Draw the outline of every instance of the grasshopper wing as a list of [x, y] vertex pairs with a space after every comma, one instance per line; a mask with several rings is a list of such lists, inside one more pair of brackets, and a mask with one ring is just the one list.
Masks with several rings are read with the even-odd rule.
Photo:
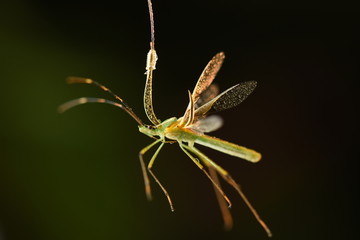
[[257, 85], [257, 81], [248, 81], [246, 82], [240, 83], [226, 90], [214, 98], [197, 109], [195, 111], [194, 116], [195, 114], [194, 121], [195, 121], [206, 116], [206, 114], [210, 113], [217, 112], [237, 106], [247, 98], [253, 91]]

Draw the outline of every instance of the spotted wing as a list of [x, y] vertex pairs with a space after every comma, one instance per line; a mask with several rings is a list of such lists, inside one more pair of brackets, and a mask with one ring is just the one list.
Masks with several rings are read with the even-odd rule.
[[209, 113], [217, 112], [234, 107], [244, 101], [253, 91], [257, 85], [257, 81], [249, 81], [240, 83], [226, 90], [219, 95], [195, 110], [194, 116], [195, 114], [194, 121], [195, 121], [204, 117]]
[[[211, 59], [204, 69], [198, 80], [196, 85], [192, 93], [192, 100], [194, 104], [194, 107], [196, 103], [199, 99], [202, 93], [210, 86], [221, 67], [225, 57], [225, 55], [223, 52], [219, 52]], [[186, 126], [192, 124], [192, 121], [189, 121], [189, 119], [194, 119], [192, 118], [194, 117], [189, 115], [191, 111], [190, 106], [191, 108], [190, 104], [189, 104], [185, 112], [181, 125], [185, 125]]]
[[212, 58], [206, 66], [199, 78], [195, 87], [192, 93], [192, 96], [195, 104], [198, 100], [203, 91], [205, 90], [210, 86], [221, 67], [225, 57], [225, 55], [223, 52], [219, 52]]

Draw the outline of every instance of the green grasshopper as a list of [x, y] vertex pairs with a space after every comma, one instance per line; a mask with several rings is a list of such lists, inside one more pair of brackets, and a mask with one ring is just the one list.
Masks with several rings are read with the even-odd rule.
[[[152, 170], [153, 165], [158, 154], [165, 143], [172, 143], [177, 142], [182, 150], [210, 180], [214, 187], [223, 217], [225, 229], [232, 229], [233, 221], [229, 210], [231, 203], [229, 199], [223, 191], [220, 185], [217, 174], [218, 174], [237, 191], [254, 216], [270, 237], [272, 234], [270, 230], [260, 217], [242, 191], [240, 187], [229, 174], [229, 173], [209, 158], [194, 146], [196, 144], [202, 145], [227, 154], [247, 160], [254, 163], [261, 159], [261, 154], [253, 150], [204, 134], [219, 129], [223, 123], [222, 119], [216, 115], [206, 116], [209, 114], [234, 107], [241, 103], [250, 95], [257, 85], [256, 81], [249, 81], [238, 84], [226, 90], [220, 94], [217, 85], [212, 84], [213, 80], [220, 69], [225, 57], [223, 52], [216, 54], [205, 67], [192, 93], [188, 91], [189, 99], [189, 103], [183, 116], [179, 118], [173, 117], [161, 122], [155, 115], [152, 102], [152, 84], [153, 72], [158, 58], [155, 49], [154, 24], [151, 0], [148, 0], [149, 13], [150, 17], [151, 35], [150, 49], [147, 55], [146, 72], [146, 81], [144, 93], [144, 106], [145, 112], [152, 125], [146, 125], [133, 111], [128, 104], [106, 87], [88, 78], [72, 77], [67, 78], [67, 83], [81, 83], [94, 85], [111, 94], [118, 101], [116, 102], [101, 98], [94, 98], [84, 97], [72, 100], [63, 104], [59, 108], [59, 112], [63, 112], [75, 106], [87, 103], [106, 103], [120, 108], [126, 111], [138, 124], [139, 131], [144, 134], [157, 140], [144, 148], [139, 153], [139, 157], [144, 179], [146, 196], [150, 200], [152, 199], [150, 181], [147, 173], [148, 171], [160, 187], [164, 193], [170, 205], [171, 211], [174, 211], [173, 203], [167, 191], [155, 175]], [[146, 168], [143, 157], [145, 153], [157, 144], [160, 144]]]

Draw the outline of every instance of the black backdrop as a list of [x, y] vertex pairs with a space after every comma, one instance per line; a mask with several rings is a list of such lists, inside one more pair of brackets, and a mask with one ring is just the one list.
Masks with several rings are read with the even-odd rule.
[[[55, 111], [58, 105], [70, 99], [83, 96], [109, 97], [94, 87], [82, 85], [67, 86], [63, 80], [70, 75], [90, 77], [106, 85], [126, 100], [143, 120], [142, 94], [144, 82], [145, 58], [149, 45], [149, 24], [146, 0], [115, 2], [2, 0], [0, 10], [0, 79], [1, 83], [0, 156], [0, 239], [182, 239], [187, 238], [212, 239], [267, 239], [266, 235], [251, 215], [233, 189], [223, 185], [233, 203], [234, 229], [224, 233], [214, 193], [209, 182], [190, 160], [174, 144], [165, 147], [158, 157], [154, 170], [173, 198], [176, 211], [171, 214], [166, 200], [158, 186], [153, 182], [154, 202], [146, 202], [137, 151], [152, 141], [139, 133], [134, 121], [122, 111], [112, 107], [98, 104], [81, 106], [61, 115]], [[358, 77], [357, 58], [355, 37], [357, 8], [346, 3], [290, 1], [176, 1], [154, 0], [156, 43], [159, 59], [154, 78], [154, 109], [161, 119], [181, 115], [187, 105], [187, 89], [192, 90], [199, 75], [210, 58], [219, 51], [224, 51], [227, 57], [216, 81], [223, 90], [241, 81], [258, 80], [258, 88], [242, 105], [219, 114], [225, 119], [225, 125], [212, 135], [255, 149], [263, 154], [263, 160], [255, 165], [208, 149], [200, 148], [233, 175], [274, 233], [274, 239], [355, 239], [357, 232], [358, 196], [357, 160], [355, 154], [355, 115], [359, 108], [355, 104], [355, 81]]]

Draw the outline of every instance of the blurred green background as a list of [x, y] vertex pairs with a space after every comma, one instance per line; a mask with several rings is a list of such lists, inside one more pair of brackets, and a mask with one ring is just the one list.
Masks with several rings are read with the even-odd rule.
[[[158, 186], [152, 181], [154, 201], [147, 203], [137, 152], [152, 141], [138, 132], [136, 124], [125, 112], [108, 105], [90, 104], [79, 107], [61, 115], [56, 112], [57, 106], [65, 101], [84, 96], [112, 98], [92, 85], [66, 85], [64, 79], [68, 76], [90, 77], [106, 85], [125, 100], [141, 118], [145, 119], [142, 104], [145, 58], [149, 45], [149, 24], [146, 0], [120, 2], [104, 1], [91, 3], [87, 1], [2, 0], [0, 4], [0, 79], [1, 83], [0, 154], [0, 240], [24, 239], [51, 240], [91, 239], [268, 239], [265, 234], [233, 189], [224, 184], [224, 188], [233, 202], [234, 230], [223, 232], [221, 216], [212, 187], [206, 178], [175, 144], [166, 146], [159, 155], [154, 167], [154, 171], [172, 196], [176, 211], [171, 213], [167, 202]], [[303, 1], [175, 1], [153, 0], [157, 50], [159, 58], [154, 78], [154, 107], [159, 119], [182, 115], [187, 104], [187, 89], [192, 90], [203, 68], [216, 52], [225, 51], [227, 58], [216, 80], [222, 90], [242, 81], [258, 80], [258, 89], [239, 107], [221, 113], [225, 120], [225, 126], [213, 135], [257, 150], [263, 154], [263, 160], [255, 165], [236, 158], [202, 148], [211, 158], [230, 171], [274, 233], [274, 239], [355, 239], [358, 210], [358, 181], [355, 154], [355, 112], [359, 111], [355, 104], [355, 79], [358, 80], [358, 68], [355, 64], [355, 17], [358, 12], [355, 7], [345, 4], [338, 5], [322, 1], [308, 3]]]

